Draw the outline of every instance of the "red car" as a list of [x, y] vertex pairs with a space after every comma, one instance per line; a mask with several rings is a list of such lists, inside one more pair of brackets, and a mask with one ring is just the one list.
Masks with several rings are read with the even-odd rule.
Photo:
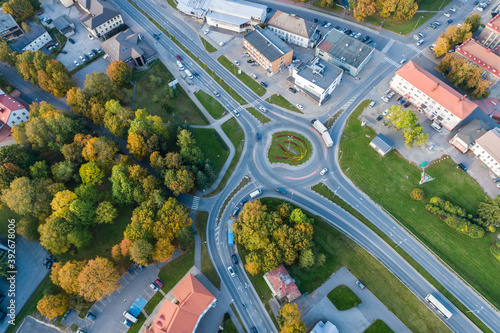
[[160, 279], [156, 279], [155, 284], [160, 288], [162, 288], [164, 284], [163, 283]]
[[38, 17], [39, 16], [43, 14], [44, 12], [44, 10], [41, 10], [37, 12]]
[[177, 55], [178, 60], [182, 61], [183, 60], [181, 56], [179, 55]]

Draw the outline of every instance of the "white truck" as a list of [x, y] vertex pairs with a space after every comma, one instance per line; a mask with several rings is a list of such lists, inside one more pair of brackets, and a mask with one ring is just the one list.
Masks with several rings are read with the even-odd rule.
[[185, 69], [184, 72], [187, 76], [189, 79], [193, 79], [194, 77], [192, 73], [187, 69]]
[[328, 132], [327, 128], [317, 119], [316, 118], [311, 121], [312, 126], [320, 133], [324, 142], [327, 147], [332, 147], [334, 143], [333, 142], [329, 133]]
[[127, 311], [124, 311], [123, 316], [128, 320], [133, 323], [135, 323], [139, 320], [137, 318], [132, 315]]
[[262, 192], [259, 188], [258, 190], [256, 190], [250, 193], [250, 198], [252, 198], [252, 199], [262, 194]]
[[185, 69], [181, 62], [179, 61], [176, 62], [178, 66], [180, 71], [183, 71]]

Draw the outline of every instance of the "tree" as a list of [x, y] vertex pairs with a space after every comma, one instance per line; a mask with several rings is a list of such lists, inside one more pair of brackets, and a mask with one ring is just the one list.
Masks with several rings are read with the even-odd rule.
[[2, 165], [0, 165], [0, 189], [4, 189], [8, 188], [14, 179], [22, 177], [26, 175], [26, 171], [21, 169], [17, 165], [10, 163], [5, 163]]
[[31, 17], [34, 13], [34, 9], [31, 3], [27, 0], [11, 0], [3, 3], [3, 11], [8, 14], [12, 15], [16, 21], [20, 22], [25, 20]]
[[106, 173], [110, 171], [115, 163], [114, 164], [114, 159], [119, 150], [117, 144], [113, 141], [107, 138], [103, 137], [97, 138], [92, 138], [88, 140], [82, 150], [82, 155], [84, 159], [90, 162], [94, 162]]
[[6, 40], [2, 38], [1, 40], [0, 38], [0, 61], [8, 64], [12, 66], [13, 65], [15, 64], [13, 53], [9, 45]]
[[79, 199], [75, 199], [70, 205], [69, 210], [70, 215], [65, 218], [68, 220], [72, 219], [75, 225], [87, 227], [92, 226], [95, 222], [95, 217], [96, 211], [91, 202], [84, 201]]
[[395, 10], [393, 14], [394, 19], [397, 20], [411, 20], [418, 9], [418, 5], [416, 1], [414, 0], [399, 0]]
[[78, 198], [84, 201], [89, 202], [93, 205], [97, 203], [101, 199], [103, 195], [102, 194], [95, 186], [82, 184], [76, 188], [75, 189], [74, 193], [76, 194]]
[[67, 235], [72, 228], [67, 224], [65, 220], [57, 216], [51, 215], [46, 221], [46, 223], [40, 225], [38, 230], [40, 234], [40, 244], [54, 254], [60, 254], [64, 253], [68, 251], [71, 245], [67, 238]]
[[40, 313], [44, 316], [46, 316], [51, 319], [63, 314], [67, 311], [68, 307], [69, 301], [67, 296], [63, 294], [59, 294], [57, 295], [47, 295], [42, 298], [37, 304], [37, 308]]
[[425, 197], [425, 193], [422, 189], [418, 188], [416, 188], [412, 190], [411, 195], [410, 195], [413, 200], [415, 200], [419, 201], [424, 199]]
[[109, 100], [113, 99], [117, 100], [121, 100], [122, 95], [117, 85], [110, 79], [108, 75], [99, 72], [97, 73], [92, 73], [87, 75], [84, 85], [84, 92], [89, 99], [94, 99], [94, 101], [104, 103]]
[[33, 213], [33, 203], [35, 199], [35, 189], [30, 180], [26, 177], [21, 177], [13, 180], [8, 189], [3, 190], [2, 201], [7, 204], [8, 207], [16, 213], [20, 215], [29, 215]]
[[76, 194], [69, 190], [65, 190], [59, 192], [55, 194], [53, 199], [51, 203], [51, 207], [54, 215], [61, 218], [65, 217], [70, 208], [71, 203], [78, 198]]
[[406, 110], [399, 106], [393, 106], [389, 109], [388, 120], [389, 124], [393, 125], [399, 130], [403, 129], [403, 134], [405, 138], [405, 145], [407, 148], [411, 148], [415, 145], [421, 146], [426, 144], [429, 135], [425, 133], [422, 126], [418, 122], [418, 118], [414, 112], [410, 109]]
[[121, 252], [121, 249], [119, 244], [116, 244], [112, 247], [111, 252], [112, 259], [116, 262], [123, 260], [123, 256]]
[[303, 268], [309, 268], [313, 266], [314, 264], [314, 255], [311, 249], [306, 249], [301, 252], [299, 259], [299, 266]]
[[107, 69], [107, 73], [111, 80], [114, 81], [117, 85], [122, 86], [128, 83], [132, 78], [132, 68], [122, 61], [112, 61]]
[[38, 227], [39, 225], [37, 220], [33, 218], [29, 217], [25, 217], [17, 221], [17, 227], [16, 232], [20, 235], [26, 238], [28, 241], [35, 242], [39, 240], [40, 235], [38, 231]]
[[190, 246], [194, 241], [194, 235], [197, 233], [190, 227], [186, 226], [180, 230], [177, 236], [179, 243], [179, 244], [182, 248], [186, 248]]
[[500, 224], [500, 195], [496, 195], [498, 196], [494, 199], [487, 197], [484, 202], [479, 203], [478, 213], [481, 220], [481, 224], [483, 227], [487, 227]]
[[47, 161], [37, 161], [35, 164], [30, 167], [30, 174], [32, 178], [33, 179], [37, 179], [48, 178], [48, 171], [49, 167], [46, 162]]
[[89, 185], [102, 184], [102, 180], [104, 176], [104, 172], [98, 167], [97, 163], [93, 162], [88, 163], [84, 164], [80, 167], [79, 173], [82, 180], [83, 184]]
[[130, 248], [133, 242], [129, 239], [125, 238], [121, 241], [120, 246], [121, 252], [123, 256], [129, 256], [130, 252]]
[[165, 262], [171, 259], [172, 255], [175, 251], [175, 247], [174, 247], [169, 239], [165, 238], [159, 238], [152, 252], [152, 257], [153, 261], [158, 262]]
[[91, 302], [97, 301], [112, 293], [120, 287], [117, 284], [120, 276], [112, 262], [105, 258], [97, 257], [93, 260], [90, 260], [78, 276], [79, 293], [86, 301]]
[[165, 175], [165, 185], [173, 192], [176, 197], [181, 193], [188, 193], [194, 186], [194, 180], [191, 172], [187, 170], [168, 170]]
[[70, 260], [63, 264], [61, 263], [56, 263], [53, 265], [58, 264], [57, 268], [54, 266], [51, 273], [51, 279], [53, 283], [61, 287], [65, 291], [70, 294], [78, 294], [79, 290], [78, 276], [87, 264], [87, 262], [85, 261]]
[[108, 201], [104, 201], [100, 203], [99, 204], [96, 210], [96, 223], [103, 224], [101, 223], [106, 223], [111, 224], [117, 216], [118, 214], [116, 209], [112, 204], [112, 203]]
[[51, 171], [54, 178], [57, 182], [63, 182], [61, 183], [69, 182], [74, 175], [75, 171], [73, 164], [69, 161], [62, 161], [57, 163], [56, 163], [51, 167]]
[[326, 261], [326, 255], [324, 253], [320, 253], [320, 254], [316, 256], [316, 264], [318, 267], [322, 267]]
[[278, 321], [279, 321], [281, 330], [280, 333], [305, 333], [307, 329], [301, 318], [301, 313], [296, 303], [285, 303], [279, 312]]
[[132, 260], [136, 263], [140, 265], [146, 265], [149, 263], [149, 259], [152, 255], [153, 247], [147, 240], [143, 239], [139, 239], [139, 240], [134, 241], [131, 247], [130, 248], [130, 256]]
[[470, 32], [473, 33], [477, 31], [481, 25], [481, 19], [479, 14], [475, 13], [467, 17], [466, 16], [465, 22], [466, 24], [470, 24], [471, 28], [470, 27]]
[[371, 15], [375, 13], [376, 9], [375, 4], [375, 2], [371, 0], [356, 0], [355, 16], [358, 21], [362, 21], [366, 17]]
[[122, 165], [115, 165], [112, 170], [112, 174], [110, 178], [112, 185], [112, 192], [113, 200], [120, 205], [130, 205], [133, 201], [133, 191], [134, 185], [132, 181], [127, 177], [126, 171], [126, 167]]
[[258, 254], [254, 252], [252, 252], [247, 256], [246, 261], [245, 268], [249, 274], [253, 276], [257, 275], [262, 269], [262, 261]]

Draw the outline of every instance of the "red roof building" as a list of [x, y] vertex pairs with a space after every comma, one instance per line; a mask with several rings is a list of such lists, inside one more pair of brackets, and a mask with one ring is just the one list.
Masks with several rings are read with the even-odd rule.
[[195, 331], [202, 317], [216, 302], [216, 298], [190, 273], [171, 291], [175, 298], [175, 302], [165, 301], [151, 327], [145, 330], [145, 333], [191, 333]]
[[463, 56], [468, 60], [483, 68], [488, 74], [486, 78], [489, 81], [494, 85], [500, 77], [500, 57], [496, 54], [490, 49], [484, 47], [471, 38], [470, 38], [456, 48], [456, 53]]
[[279, 267], [264, 274], [264, 278], [273, 293], [273, 296], [276, 296], [280, 299], [287, 298], [288, 302], [291, 302], [300, 296], [301, 294], [293, 279], [291, 277], [283, 265], [281, 264]]
[[479, 43], [486, 47], [490, 49], [495, 49], [500, 46], [500, 14], [498, 14], [489, 21], [485, 26], [485, 27], [480, 34], [477, 39]]
[[435, 122], [442, 125], [449, 131], [453, 130], [459, 123], [470, 115], [477, 106], [464, 95], [462, 95], [451, 87], [412, 61], [410, 61], [399, 69], [391, 80], [390, 87], [397, 92], [406, 98], [410, 103], [414, 105], [429, 118]]
[[29, 113], [25, 106], [11, 96], [6, 94], [0, 89], [0, 122], [7, 125], [11, 127], [29, 119]]

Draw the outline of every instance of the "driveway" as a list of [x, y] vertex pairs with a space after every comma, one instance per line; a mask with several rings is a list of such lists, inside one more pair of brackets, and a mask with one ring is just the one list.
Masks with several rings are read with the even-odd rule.
[[87, 74], [96, 73], [101, 72], [106, 73], [108, 67], [110, 63], [110, 61], [101, 57], [100, 57], [89, 65], [85, 67], [80, 70], [72, 77], [74, 82], [77, 87], [82, 88], [84, 87], [84, 85]]
[[30, 316], [27, 316], [21, 325], [18, 329], [16, 333], [34, 333], [32, 332], [41, 333], [57, 333], [61, 331], [59, 330], [39, 321]]

